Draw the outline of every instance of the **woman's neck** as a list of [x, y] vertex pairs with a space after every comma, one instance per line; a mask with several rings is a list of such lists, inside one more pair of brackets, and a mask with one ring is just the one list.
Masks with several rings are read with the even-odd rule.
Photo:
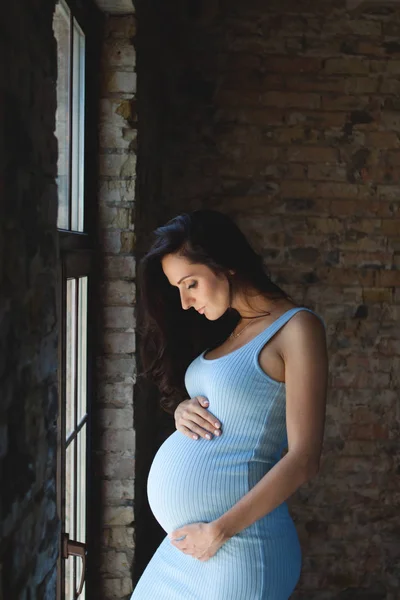
[[269, 313], [274, 311], [281, 298], [275, 299], [269, 299], [255, 289], [240, 293], [233, 299], [232, 306], [235, 310], [237, 310], [243, 319], [255, 317], [263, 313]]

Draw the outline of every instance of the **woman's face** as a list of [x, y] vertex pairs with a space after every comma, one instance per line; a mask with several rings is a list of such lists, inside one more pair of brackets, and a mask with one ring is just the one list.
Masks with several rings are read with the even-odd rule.
[[163, 271], [171, 285], [178, 287], [180, 294], [182, 308], [186, 310], [192, 307], [200, 313], [205, 315], [210, 320], [215, 320], [221, 317], [229, 307], [229, 287], [227, 278], [224, 275], [218, 276], [208, 267], [202, 264], [192, 264], [184, 257], [178, 254], [168, 254], [162, 258], [161, 262]]

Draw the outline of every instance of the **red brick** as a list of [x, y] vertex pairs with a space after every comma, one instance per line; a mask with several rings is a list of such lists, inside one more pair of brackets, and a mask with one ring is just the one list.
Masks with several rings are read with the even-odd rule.
[[230, 52], [227, 56], [223, 66], [224, 71], [228, 71], [232, 70], [236, 72], [241, 70], [245, 71], [252, 70], [259, 70], [263, 63], [262, 58], [254, 54], [247, 53], [241, 52]]
[[377, 351], [380, 353], [389, 357], [391, 357], [394, 355], [400, 355], [400, 339], [396, 338], [382, 338], [377, 345]]
[[379, 77], [353, 77], [346, 78], [345, 83], [345, 92], [351, 94], [370, 94], [377, 93], [379, 89], [381, 83]]
[[394, 78], [390, 79], [386, 77], [381, 79], [382, 80], [378, 89], [379, 93], [382, 94], [392, 94], [399, 95], [400, 93], [400, 81], [398, 78], [394, 79]]
[[343, 231], [344, 227], [344, 223], [342, 220], [335, 218], [323, 218], [307, 217], [306, 221], [310, 232], [313, 233], [319, 232], [324, 234], [339, 233]]
[[374, 456], [376, 452], [377, 448], [375, 442], [370, 440], [347, 440], [344, 444], [343, 452], [345, 456], [353, 457], [354, 456], [358, 456], [362, 457], [369, 456]]
[[382, 59], [376, 60], [372, 59], [369, 61], [370, 67], [370, 72], [376, 74], [380, 74], [385, 73], [387, 69], [387, 65], [389, 61], [386, 59]]
[[400, 166], [400, 150], [396, 151], [397, 150], [390, 150], [384, 154], [386, 160], [388, 164], [395, 166]]
[[395, 203], [392, 201], [381, 201], [371, 200], [364, 204], [351, 200], [333, 199], [331, 202], [332, 215], [368, 217], [382, 217], [391, 218], [396, 216], [400, 216], [400, 203]]
[[378, 42], [362, 41], [357, 42], [357, 54], [367, 56], [372, 58], [381, 57], [387, 57], [386, 51], [382, 44]]
[[242, 90], [244, 89], [254, 91], [264, 92], [271, 89], [278, 90], [282, 90], [286, 88], [287, 84], [284, 76], [276, 74], [265, 74], [259, 70], [255, 70], [247, 69], [243, 70], [235, 69], [224, 74], [221, 84], [221, 89], [226, 90]]
[[285, 145], [296, 143], [310, 144], [314, 145], [321, 142], [322, 135], [321, 131], [303, 126], [296, 126], [294, 127], [278, 128], [274, 134], [274, 142]]
[[291, 107], [311, 109], [316, 109], [320, 107], [321, 99], [318, 94], [289, 92], [280, 92], [270, 91], [272, 92], [267, 92], [262, 95], [262, 102], [265, 106], [282, 107]]
[[356, 95], [354, 96], [349, 95], [337, 96], [330, 96], [326, 95], [322, 97], [322, 109], [327, 111], [346, 110], [364, 110], [368, 107], [369, 99], [367, 96]]
[[378, 288], [364, 289], [363, 292], [363, 299], [365, 303], [380, 303], [385, 302], [389, 303], [389, 304], [393, 302], [393, 293], [391, 289], [380, 287], [382, 288]]
[[392, 219], [390, 220], [382, 220], [382, 224], [381, 228], [382, 234], [389, 236], [391, 236], [400, 237], [400, 219]]
[[237, 106], [241, 107], [252, 106], [258, 106], [262, 105], [262, 94], [256, 91], [234, 90], [220, 89], [215, 96], [215, 103], [217, 107], [220, 106], [226, 107]]
[[249, 107], [236, 107], [232, 108], [227, 108], [219, 109], [215, 116], [215, 123], [228, 123], [232, 122], [236, 124], [245, 125], [281, 125], [285, 122], [285, 118], [287, 113], [286, 109], [270, 108], [267, 111], [265, 108]]
[[380, 287], [400, 287], [400, 270], [381, 270], [376, 272], [376, 285]]
[[286, 90], [295, 90], [299, 92], [317, 92], [321, 93], [326, 92], [332, 92], [340, 94], [346, 93], [348, 86], [348, 81], [341, 76], [323, 76], [315, 77], [300, 75], [289, 75], [285, 77]]
[[335, 374], [334, 372], [331, 373], [332, 385], [335, 388], [375, 389], [384, 388], [389, 387], [390, 377], [389, 373], [373, 373], [363, 370], [345, 370], [341, 369], [339, 373]]
[[363, 252], [375, 252], [387, 249], [387, 238], [384, 236], [361, 234], [349, 228], [347, 231], [346, 229], [341, 239], [337, 241], [337, 246], [339, 249], [352, 250]]
[[316, 191], [316, 184], [308, 182], [298, 181], [300, 182], [290, 181], [281, 181], [281, 196], [284, 198], [312, 198], [317, 196]]
[[354, 57], [350, 57], [348, 58], [330, 58], [325, 61], [324, 69], [326, 73], [331, 74], [339, 73], [348, 74], [365, 74], [369, 73], [369, 61], [362, 58]]
[[267, 57], [263, 65], [264, 69], [269, 72], [288, 73], [319, 73], [321, 70], [321, 59], [317, 57], [303, 57], [283, 56], [281, 57]]
[[342, 201], [341, 199], [337, 200], [336, 199], [331, 201], [331, 205], [332, 215], [337, 215], [344, 216], [353, 215], [357, 212], [358, 203], [354, 200], [347, 199]]
[[310, 165], [308, 168], [308, 177], [310, 180], [323, 181], [328, 181], [347, 182], [347, 177], [346, 168], [341, 166], [335, 165], [324, 164], [320, 164]]
[[388, 61], [387, 62], [386, 67], [386, 71], [389, 73], [398, 75], [399, 73], [400, 75], [400, 60], [392, 59]]
[[286, 110], [286, 123], [290, 125], [311, 125], [312, 127], [325, 129], [330, 128], [341, 127], [345, 124], [347, 117], [345, 112], [330, 112], [318, 110], [319, 111], [313, 111], [301, 110], [298, 111]]
[[384, 251], [376, 252], [368, 252], [346, 251], [342, 250], [340, 253], [340, 264], [350, 267], [357, 267], [359, 268], [375, 266], [380, 269], [382, 265], [392, 265], [393, 253]]
[[322, 197], [341, 198], [347, 198], [352, 199], [358, 196], [358, 187], [357, 185], [345, 183], [328, 182], [326, 183], [318, 183], [316, 186], [316, 194]]
[[293, 180], [308, 180], [308, 166], [303, 164], [293, 163], [285, 165], [283, 172], [286, 179]]
[[367, 135], [367, 146], [369, 147], [381, 149], [391, 149], [400, 148], [399, 136], [395, 132], [391, 131], [380, 131], [378, 132], [369, 132]]
[[371, 35], [372, 36], [381, 36], [381, 24], [379, 21], [363, 19], [351, 19], [347, 20], [344, 24], [344, 28], [352, 33], [362, 36], [368, 36], [369, 39]]
[[371, 219], [363, 218], [359, 218], [357, 219], [352, 219], [351, 221], [346, 223], [347, 228], [353, 230], [351, 231], [356, 231], [369, 234], [374, 233], [381, 233], [381, 220], [376, 218]]
[[363, 425], [355, 424], [350, 427], [348, 434], [349, 438], [356, 440], [364, 440], [389, 439], [389, 428], [387, 424], [382, 425], [377, 423], [375, 424]]
[[287, 158], [289, 161], [313, 163], [315, 162], [332, 163], [336, 163], [338, 159], [338, 153], [337, 149], [319, 146], [320, 147], [304, 146], [293, 146], [287, 149]]
[[269, 208], [271, 214], [282, 214], [287, 213], [291, 215], [315, 215], [319, 217], [330, 215], [330, 201], [322, 199], [314, 198], [310, 199], [292, 198], [283, 199], [278, 198], [270, 201]]
[[377, 185], [376, 195], [379, 201], [384, 201], [396, 203], [400, 200], [400, 187], [397, 185]]
[[369, 166], [362, 170], [362, 177], [364, 181], [368, 182], [372, 182], [376, 184], [382, 183], [385, 184], [389, 182], [393, 184], [400, 184], [400, 170], [396, 168], [391, 165], [384, 165], [380, 164], [378, 165]]
[[343, 286], [374, 286], [374, 272], [369, 269], [331, 268], [327, 268], [319, 269], [318, 272], [320, 279], [325, 282], [323, 284]]

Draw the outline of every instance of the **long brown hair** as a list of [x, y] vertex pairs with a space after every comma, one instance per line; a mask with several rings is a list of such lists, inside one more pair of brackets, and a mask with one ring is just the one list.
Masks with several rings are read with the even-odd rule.
[[[231, 332], [240, 318], [240, 314], [230, 307], [222, 317], [214, 321], [209, 321], [194, 310], [183, 310], [180, 302], [179, 289], [170, 285], [162, 269], [161, 259], [168, 254], [178, 253], [192, 263], [206, 265], [217, 275], [224, 275], [228, 278], [231, 300], [237, 289], [251, 286], [270, 299], [283, 298], [292, 298], [272, 281], [261, 256], [255, 252], [240, 229], [227, 215], [213, 210], [202, 209], [187, 213], [180, 214], [155, 230], [153, 244], [140, 263], [138, 273], [138, 283], [141, 303], [142, 321], [140, 328], [140, 353], [143, 370], [142, 375], [151, 378], [159, 387], [161, 394], [161, 405], [168, 412], [173, 412], [178, 403], [185, 398], [184, 374], [191, 361], [204, 350], [219, 345]], [[234, 271], [236, 275], [232, 278], [228, 271]]]

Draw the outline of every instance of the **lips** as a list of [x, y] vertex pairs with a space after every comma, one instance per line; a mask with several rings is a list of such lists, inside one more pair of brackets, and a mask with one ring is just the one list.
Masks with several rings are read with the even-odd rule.
[[200, 314], [203, 314], [204, 312], [205, 307], [200, 308], [202, 309], [198, 309], [198, 311], [196, 311]]

